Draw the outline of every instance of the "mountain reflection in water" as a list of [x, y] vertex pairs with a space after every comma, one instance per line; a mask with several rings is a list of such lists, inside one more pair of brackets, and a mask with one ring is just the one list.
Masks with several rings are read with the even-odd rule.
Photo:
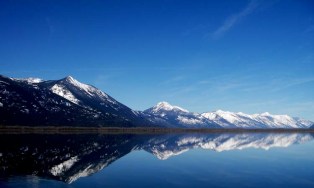
[[294, 144], [304, 143], [313, 140], [313, 135], [309, 134], [256, 133], [230, 134], [175, 134], [153, 135], [124, 135], [120, 134], [114, 135], [98, 134], [92, 134], [84, 135], [80, 134], [72, 135], [33, 134], [11, 135], [6, 134], [0, 136], [0, 176], [3, 179], [13, 176], [21, 176], [32, 175], [44, 178], [59, 180], [69, 183], [75, 182], [78, 178], [88, 176], [101, 170], [120, 158], [135, 150], [144, 150], [154, 155], [159, 159], [164, 160], [192, 149], [199, 148], [221, 152], [231, 150], [240, 150], [248, 148], [254, 148], [267, 150], [274, 147], [287, 147]]

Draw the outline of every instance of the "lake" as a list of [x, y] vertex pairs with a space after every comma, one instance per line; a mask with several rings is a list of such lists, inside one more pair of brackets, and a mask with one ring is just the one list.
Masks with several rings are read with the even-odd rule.
[[286, 187], [314, 187], [314, 134], [306, 133], [229, 133], [195, 134], [184, 133], [179, 134], [4, 134], [0, 135], [0, 187], [94, 187], [188, 187]]

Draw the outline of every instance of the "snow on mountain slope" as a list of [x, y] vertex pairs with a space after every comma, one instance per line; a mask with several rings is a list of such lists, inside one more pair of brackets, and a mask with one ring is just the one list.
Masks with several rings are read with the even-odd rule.
[[[187, 110], [178, 106], [174, 106], [166, 102], [160, 102], [155, 106], [144, 111], [135, 111], [124, 105], [105, 93], [93, 86], [82, 83], [69, 76], [59, 80], [53, 80], [45, 81], [38, 78], [32, 78], [20, 79], [4, 77], [0, 75], [0, 112], [4, 118], [0, 119], [1, 123], [14, 124], [24, 122], [21, 118], [16, 118], [18, 113], [26, 119], [32, 120], [31, 123], [40, 124], [36, 114], [41, 114], [42, 119], [41, 123], [45, 122], [49, 116], [51, 121], [54, 117], [60, 117], [53, 121], [63, 124], [65, 119], [68, 123], [79, 121], [76, 117], [83, 116], [100, 124], [104, 123], [125, 126], [123, 125], [174, 127], [197, 128], [296, 128], [308, 128], [313, 125], [313, 122], [298, 118], [293, 118], [287, 115], [274, 115], [267, 113], [249, 115], [241, 112], [236, 113], [232, 112], [219, 110], [202, 114], [190, 112]], [[68, 116], [71, 110], [71, 118]], [[47, 121], [48, 125], [53, 123]]]
[[38, 79], [18, 79], [5, 77], [0, 75], [0, 104], [6, 108], [0, 107], [0, 123], [7, 125], [43, 125], [68, 126], [72, 125], [77, 126], [119, 126], [124, 127], [145, 125], [150, 126], [149, 122], [144, 118], [137, 114], [132, 110], [98, 89], [92, 86], [85, 84], [79, 82], [70, 76], [60, 80], [51, 80], [45, 81]]
[[287, 115], [273, 115], [267, 112], [260, 114], [255, 114], [251, 115], [240, 112], [236, 113], [228, 111], [219, 110], [200, 114], [194, 113], [182, 108], [177, 106], [173, 106], [166, 102], [159, 102], [157, 105], [151, 108], [144, 111], [144, 113], [149, 114], [154, 117], [157, 117], [171, 124], [183, 127], [204, 127], [202, 128], [211, 127], [236, 128], [309, 128], [313, 123], [313, 122], [298, 118], [293, 118]]
[[202, 128], [200, 127], [215, 128], [220, 127], [205, 118], [199, 114], [190, 112], [187, 110], [183, 108], [169, 104], [168, 102], [159, 102], [157, 105], [144, 111], [143, 113], [149, 115], [157, 121], [158, 119], [159, 123], [161, 123], [165, 122], [171, 125], [182, 127], [194, 128], [197, 127]]
[[180, 112], [189, 113], [189, 111], [180, 107], [176, 106], [173, 106], [171, 105], [167, 102], [160, 102], [150, 110], [155, 113], [162, 113], [166, 111], [173, 111]]
[[66, 77], [66, 78], [59, 80], [52, 85], [51, 90], [52, 91], [56, 94], [69, 100], [74, 103], [79, 104], [80, 100], [75, 97], [74, 95], [84, 96], [85, 98], [94, 99], [102, 101], [109, 102], [113, 104], [117, 103], [116, 102], [113, 98], [109, 97], [107, 94], [96, 88], [90, 85], [85, 84], [81, 83], [70, 76]]
[[107, 100], [112, 103], [115, 103], [115, 101], [111, 100], [109, 96], [105, 93], [98, 89], [93, 86], [82, 83], [73, 78], [74, 77], [69, 76], [64, 79], [64, 80], [69, 83], [75, 86], [90, 96], [93, 97], [105, 98]]
[[75, 97], [72, 93], [63, 86], [61, 85], [55, 84], [52, 88], [51, 86], [51, 91], [56, 94], [76, 104], [79, 104], [79, 100], [76, 98]]
[[255, 114], [251, 115], [240, 112], [236, 113], [227, 111], [218, 110], [213, 112], [203, 113], [202, 116], [218, 124], [223, 127], [228, 128], [307, 128], [313, 123], [299, 118], [293, 118], [287, 115], [272, 115], [267, 112], [260, 114]]
[[27, 81], [20, 79], [17, 80], [12, 78], [5, 77], [0, 75], [0, 102], [6, 108], [0, 108], [0, 124], [7, 125], [48, 126], [61, 126], [59, 125], [68, 126], [72, 125], [79, 126], [97, 126], [103, 124], [108, 116], [99, 113], [99, 111], [92, 109], [83, 108], [69, 101], [69, 100], [54, 93], [47, 87], [47, 83], [52, 81], [44, 81], [37, 83], [30, 83]]
[[263, 125], [256, 121], [252, 119], [251, 120], [251, 116], [240, 112], [241, 113], [235, 113], [227, 111], [217, 110], [217, 111], [205, 113], [202, 114], [203, 117], [207, 118], [212, 121], [213, 121], [223, 127], [228, 128], [235, 128], [239, 127], [244, 128], [260, 128], [264, 127]]
[[46, 83], [48, 87], [51, 91], [60, 96], [82, 107], [89, 109], [94, 109], [103, 113], [104, 114], [108, 114], [112, 116], [117, 121], [129, 122], [131, 124], [136, 124], [137, 126], [141, 125], [146, 126], [151, 124], [146, 119], [142, 117], [140, 113], [137, 113], [128, 107], [119, 102], [107, 94], [102, 91], [91, 85], [85, 84], [78, 81], [72, 77], [68, 76], [60, 80], [54, 81], [50, 81]]
[[42, 82], [45, 81], [39, 78], [35, 78], [31, 77], [29, 78], [12, 78], [12, 80], [20, 81], [30, 83], [28, 84], [33, 84]]

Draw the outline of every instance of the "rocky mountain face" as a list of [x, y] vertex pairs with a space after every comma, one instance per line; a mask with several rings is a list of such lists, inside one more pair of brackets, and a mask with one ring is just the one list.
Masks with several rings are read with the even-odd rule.
[[71, 77], [67, 77], [63, 79], [59, 80], [44, 81], [37, 79], [14, 79], [0, 76], [0, 124], [5, 125], [27, 125], [40, 126], [44, 125], [55, 126], [120, 126], [124, 127], [149, 125], [149, 122], [137, 112], [132, 110], [114, 99], [105, 93], [92, 86], [81, 83]]

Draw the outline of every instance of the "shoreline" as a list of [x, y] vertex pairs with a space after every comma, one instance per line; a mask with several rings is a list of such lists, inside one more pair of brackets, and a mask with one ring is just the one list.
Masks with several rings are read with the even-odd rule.
[[178, 133], [314, 133], [314, 129], [304, 128], [300, 129], [300, 128], [291, 129], [278, 128], [256, 129], [248, 129], [236, 128], [228, 129], [222, 128], [224, 129], [212, 128], [170, 128], [148, 127], [67, 127], [63, 126], [59, 127], [49, 126], [40, 126], [36, 127], [30, 126], [0, 126], [0, 134], [33, 134], [31, 133], [38, 134], [169, 134], [173, 133], [177, 134]]

